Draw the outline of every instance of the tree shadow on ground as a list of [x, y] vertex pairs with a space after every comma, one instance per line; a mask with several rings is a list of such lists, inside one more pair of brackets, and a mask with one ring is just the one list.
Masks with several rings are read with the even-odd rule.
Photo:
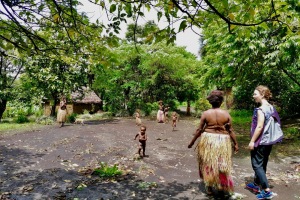
[[0, 172], [0, 199], [16, 199], [21, 200], [44, 199], [92, 199], [90, 200], [99, 199], [170, 199], [211, 199], [215, 197], [206, 197], [204, 193], [204, 186], [198, 183], [192, 182], [185, 184], [176, 182], [155, 184], [155, 187], [147, 187], [144, 181], [139, 178], [134, 172], [119, 176], [113, 179], [104, 179], [98, 176], [89, 174], [86, 176], [74, 169], [53, 168], [47, 169], [37, 169], [30, 167], [37, 162], [31, 161], [38, 157], [42, 157], [46, 154], [32, 154], [17, 148], [4, 146], [0, 146], [0, 159], [1, 163]]

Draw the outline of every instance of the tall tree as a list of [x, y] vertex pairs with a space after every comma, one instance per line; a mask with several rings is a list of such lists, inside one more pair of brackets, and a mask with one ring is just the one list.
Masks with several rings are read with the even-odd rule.
[[[124, 44], [114, 50], [115, 55], [110, 58], [115, 61], [111, 65], [105, 66], [102, 65], [95, 69], [95, 81], [93, 88], [102, 92], [104, 100], [113, 112], [120, 110], [128, 110], [131, 114], [136, 108], [147, 109], [147, 103], [153, 103], [161, 99], [170, 104], [176, 100], [182, 101], [186, 101], [187, 97], [183, 98], [183, 93], [194, 93], [184, 89], [188, 88], [191, 90], [195, 89], [193, 81], [187, 81], [194, 75], [196, 66], [199, 64], [195, 56], [188, 52], [182, 47], [170, 46], [166, 46], [166, 42], [159, 43], [150, 45], [143, 44], [136, 47], [132, 44]], [[136, 50], [138, 47], [138, 53]]]
[[[242, 108], [248, 108], [252, 106], [251, 98], [249, 98], [249, 91], [259, 84], [265, 84], [269, 86], [278, 98], [277, 101], [285, 112], [296, 113], [300, 111], [299, 106], [293, 103], [291, 99], [297, 99], [300, 83], [299, 63], [300, 37], [296, 29], [292, 30], [288, 29], [285, 25], [265, 21], [264, 25], [256, 29], [252, 29], [247, 27], [238, 27], [234, 35], [227, 32], [226, 24], [222, 23], [220, 20], [216, 19], [214, 23], [207, 24], [203, 32], [205, 45], [202, 51], [203, 67], [201, 73], [204, 75], [201, 79], [205, 85], [210, 84], [226, 90], [235, 87], [236, 99], [236, 105]], [[285, 15], [293, 16], [294, 9], [292, 7]], [[298, 20], [295, 18], [293, 24]]]
[[[0, 121], [1, 121], [3, 114], [6, 109], [7, 103], [9, 100], [13, 98], [14, 83], [17, 78], [23, 71], [24, 64], [23, 63], [20, 59], [16, 59], [16, 56], [12, 54], [9, 54], [1, 49], [0, 50]], [[15, 53], [13, 52], [8, 52], [11, 53]]]

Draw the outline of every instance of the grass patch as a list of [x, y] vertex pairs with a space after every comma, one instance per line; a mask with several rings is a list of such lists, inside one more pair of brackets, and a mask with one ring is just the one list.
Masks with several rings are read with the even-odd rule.
[[142, 182], [140, 183], [139, 183], [137, 187], [140, 189], [148, 189], [157, 188], [157, 186], [158, 186], [156, 182]]
[[0, 125], [0, 133], [3, 134], [14, 134], [20, 132], [26, 131], [30, 131], [39, 129], [45, 125], [43, 125], [37, 124], [33, 122], [20, 124], [12, 122], [1, 122]]

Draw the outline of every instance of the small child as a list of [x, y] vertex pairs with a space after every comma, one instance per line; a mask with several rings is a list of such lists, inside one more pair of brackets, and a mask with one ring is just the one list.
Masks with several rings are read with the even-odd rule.
[[170, 108], [167, 104], [164, 109], [164, 123], [168, 123], [169, 121], [169, 113], [168, 113]]
[[172, 112], [172, 122], [173, 132], [175, 128], [178, 120], [178, 116], [176, 112]]
[[[138, 153], [142, 158], [143, 157], [147, 156], [145, 155], [146, 141], [147, 141], [146, 126], [144, 125], [143, 124], [140, 128], [140, 132], [137, 134], [136, 135], [134, 139], [135, 141], [138, 137], [139, 143], [137, 155]], [[141, 150], [143, 150], [143, 152], [142, 156], [141, 155]]]
[[140, 116], [140, 111], [138, 110], [137, 109], [135, 114], [136, 122], [136, 126], [140, 126], [142, 124]]

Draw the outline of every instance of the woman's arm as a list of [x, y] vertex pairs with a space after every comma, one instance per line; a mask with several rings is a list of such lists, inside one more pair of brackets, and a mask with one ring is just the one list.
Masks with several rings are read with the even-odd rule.
[[237, 153], [239, 149], [238, 144], [236, 137], [236, 135], [233, 130], [232, 125], [232, 120], [230, 114], [229, 116], [229, 121], [226, 125], [225, 123], [225, 128], [228, 132], [230, 136], [232, 141], [233, 141], [234, 145], [234, 152]]
[[204, 129], [205, 121], [205, 112], [204, 112], [201, 117], [199, 127], [196, 131], [196, 132], [192, 140], [188, 146], [188, 148], [191, 148], [196, 140], [197, 140], [198, 136], [199, 138], [202, 133]]
[[258, 118], [257, 125], [256, 127], [253, 135], [248, 146], [250, 150], [253, 150], [254, 148], [254, 144], [257, 139], [260, 135], [261, 134], [264, 127], [265, 116], [264, 115], [262, 111], [260, 110], [258, 110], [257, 115], [258, 113]]

